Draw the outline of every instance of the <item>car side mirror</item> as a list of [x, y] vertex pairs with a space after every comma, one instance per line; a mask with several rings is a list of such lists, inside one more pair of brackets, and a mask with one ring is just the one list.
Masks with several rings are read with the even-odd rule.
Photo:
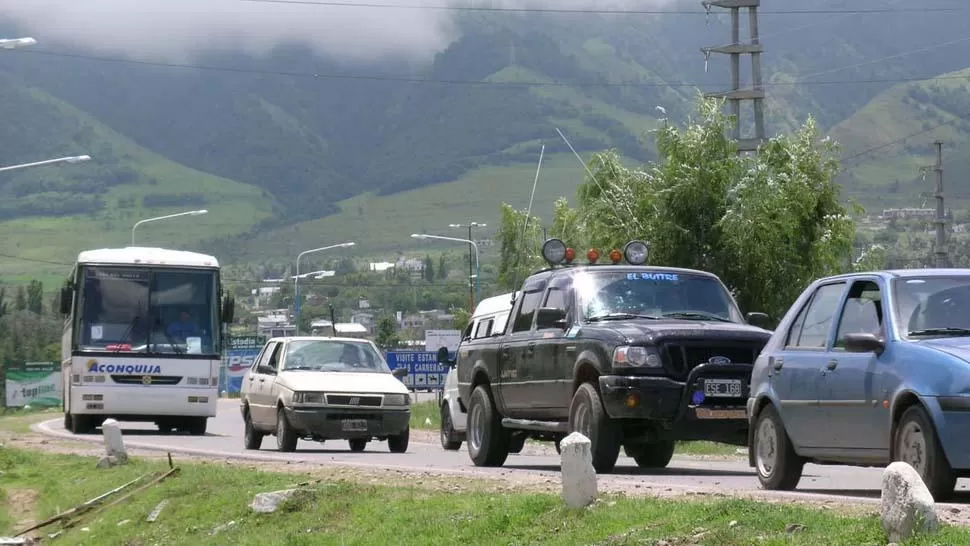
[[538, 329], [555, 328], [564, 329], [567, 327], [566, 318], [566, 309], [549, 307], [544, 307], [537, 310], [536, 324]]
[[397, 368], [392, 371], [392, 375], [398, 379], [402, 379], [408, 375], [408, 369], [406, 368]]
[[446, 366], [451, 364], [450, 358], [450, 354], [447, 347], [442, 346], [438, 349], [436, 357], [438, 363]]
[[875, 352], [877, 355], [882, 353], [885, 348], [885, 343], [881, 338], [874, 334], [870, 333], [851, 333], [845, 335], [843, 339], [846, 350], [850, 352], [864, 353], [867, 352]]
[[272, 375], [276, 375], [277, 371], [276, 369], [266, 365], [261, 365], [257, 367], [257, 372], [263, 374]]
[[760, 312], [750, 312], [746, 314], [746, 320], [751, 324], [763, 328], [767, 329], [770, 325], [770, 317], [766, 313]]
[[71, 288], [65, 287], [61, 289], [60, 296], [60, 303], [59, 310], [62, 315], [69, 315], [71, 311], [73, 301], [73, 291]]

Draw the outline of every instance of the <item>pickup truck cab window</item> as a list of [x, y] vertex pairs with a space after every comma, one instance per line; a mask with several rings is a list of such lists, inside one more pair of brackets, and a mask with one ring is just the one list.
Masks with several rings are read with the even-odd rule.
[[531, 330], [534, 319], [535, 312], [538, 308], [544, 291], [540, 289], [532, 292], [525, 291], [522, 297], [522, 301], [517, 310], [513, 325], [512, 332], [525, 332]]
[[582, 312], [586, 320], [615, 316], [636, 315], [647, 318], [689, 318], [695, 320], [704, 320], [743, 323], [742, 316], [723, 284], [715, 277], [702, 274], [654, 272], [648, 270], [636, 271], [596, 270], [592, 268], [576, 274], [574, 283]]

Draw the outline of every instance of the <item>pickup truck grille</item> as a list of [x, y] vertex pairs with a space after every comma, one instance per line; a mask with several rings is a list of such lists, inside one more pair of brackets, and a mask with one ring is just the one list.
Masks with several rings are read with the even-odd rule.
[[665, 365], [674, 378], [682, 380], [686, 379], [690, 371], [697, 366], [708, 362], [710, 358], [717, 356], [729, 358], [732, 364], [753, 364], [763, 347], [762, 343], [745, 342], [712, 344], [703, 342], [667, 342], [662, 345], [662, 355]]

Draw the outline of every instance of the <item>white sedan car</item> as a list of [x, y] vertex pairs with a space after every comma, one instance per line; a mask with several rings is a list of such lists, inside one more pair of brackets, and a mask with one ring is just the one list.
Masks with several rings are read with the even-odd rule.
[[390, 452], [405, 453], [408, 447], [411, 395], [397, 375], [399, 371], [391, 372], [377, 347], [369, 340], [333, 337], [282, 337], [269, 339], [245, 377], [241, 389], [241, 409], [245, 430], [245, 448], [258, 450], [265, 435], [275, 435], [278, 449], [284, 452], [293, 452], [300, 438], [320, 442], [333, 439], [348, 439], [351, 451], [363, 451], [371, 439], [387, 440]]

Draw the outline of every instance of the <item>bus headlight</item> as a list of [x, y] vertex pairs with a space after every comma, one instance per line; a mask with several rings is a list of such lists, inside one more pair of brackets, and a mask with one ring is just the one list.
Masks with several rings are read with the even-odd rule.
[[296, 404], [325, 404], [325, 394], [321, 392], [295, 392], [293, 395], [293, 402]]
[[385, 406], [406, 406], [410, 404], [410, 396], [407, 394], [385, 394], [384, 397], [383, 402]]

